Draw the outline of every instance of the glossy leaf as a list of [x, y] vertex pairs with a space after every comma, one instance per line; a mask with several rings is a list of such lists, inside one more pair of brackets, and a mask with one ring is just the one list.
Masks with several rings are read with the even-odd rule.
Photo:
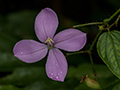
[[99, 38], [97, 44], [97, 50], [100, 57], [112, 72], [119, 78], [120, 78], [120, 32], [116, 30], [114, 30], [112, 31], [103, 33]]

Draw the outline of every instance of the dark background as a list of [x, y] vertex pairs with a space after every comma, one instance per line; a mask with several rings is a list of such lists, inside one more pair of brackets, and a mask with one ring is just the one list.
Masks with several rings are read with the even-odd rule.
[[51, 8], [57, 12], [57, 14], [61, 14], [67, 17], [69, 17], [77, 21], [82, 23], [87, 22], [98, 20], [102, 20], [103, 18], [107, 17], [113, 13], [114, 11], [118, 9], [120, 5], [119, 6], [120, 1], [118, 0], [28, 0], [30, 1], [24, 0], [0, 0], [0, 13], [3, 15], [5, 15], [12, 12], [16, 12], [22, 10], [39, 10], [39, 11], [44, 8], [46, 7], [50, 7]]

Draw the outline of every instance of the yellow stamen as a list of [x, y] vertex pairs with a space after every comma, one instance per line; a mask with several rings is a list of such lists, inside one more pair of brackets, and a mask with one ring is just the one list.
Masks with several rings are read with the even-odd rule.
[[54, 42], [49, 36], [45, 42], [46, 43], [50, 45], [52, 45]]

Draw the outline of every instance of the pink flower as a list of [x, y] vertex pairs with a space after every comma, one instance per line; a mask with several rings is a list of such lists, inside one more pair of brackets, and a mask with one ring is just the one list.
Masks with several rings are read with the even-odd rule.
[[[45, 8], [38, 14], [35, 20], [35, 31], [38, 38], [41, 42], [42, 43], [32, 40], [22, 40], [16, 43], [13, 50], [14, 54], [16, 57], [24, 62], [29, 63], [33, 63], [38, 61], [44, 58], [47, 54], [47, 52], [48, 52], [48, 56], [46, 64], [46, 72], [49, 78], [53, 79], [54, 80], [60, 81], [64, 81], [65, 75], [66, 77], [68, 67], [66, 59], [62, 52], [58, 49], [62, 49], [68, 51], [77, 51], [83, 48], [86, 43], [86, 33], [84, 33], [76, 29], [67, 29], [62, 31], [56, 35], [54, 36], [55, 33], [58, 26], [58, 20], [57, 16], [55, 12], [49, 8]], [[49, 53], [48, 51], [49, 50]]]

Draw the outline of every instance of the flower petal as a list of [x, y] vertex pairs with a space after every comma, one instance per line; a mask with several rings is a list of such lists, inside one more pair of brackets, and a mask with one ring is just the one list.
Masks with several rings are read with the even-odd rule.
[[67, 68], [67, 62], [65, 58], [65, 57], [61, 51], [55, 48], [51, 48], [53, 49], [50, 49], [47, 61], [46, 66], [46, 70], [48, 77], [54, 80], [60, 81], [64, 81], [65, 76], [66, 76], [68, 66]]
[[15, 56], [19, 59], [27, 63], [31, 63], [36, 62], [40, 60], [46, 56], [48, 50], [46, 45], [44, 44], [42, 44], [36, 41], [32, 40], [22, 40], [17, 43], [16, 44], [14, 47], [13, 52], [14, 52], [14, 56]]
[[46, 8], [42, 10], [37, 16], [35, 20], [35, 30], [36, 34], [40, 41], [45, 42], [46, 41], [48, 37], [53, 38], [53, 36], [58, 26], [58, 19], [56, 14], [53, 10], [49, 8]]
[[83, 48], [86, 43], [86, 33], [84, 33], [76, 29], [67, 29], [65, 30], [64, 30], [59, 33], [55, 36], [53, 40], [55, 44], [54, 46], [61, 49], [68, 51], [77, 51]]

